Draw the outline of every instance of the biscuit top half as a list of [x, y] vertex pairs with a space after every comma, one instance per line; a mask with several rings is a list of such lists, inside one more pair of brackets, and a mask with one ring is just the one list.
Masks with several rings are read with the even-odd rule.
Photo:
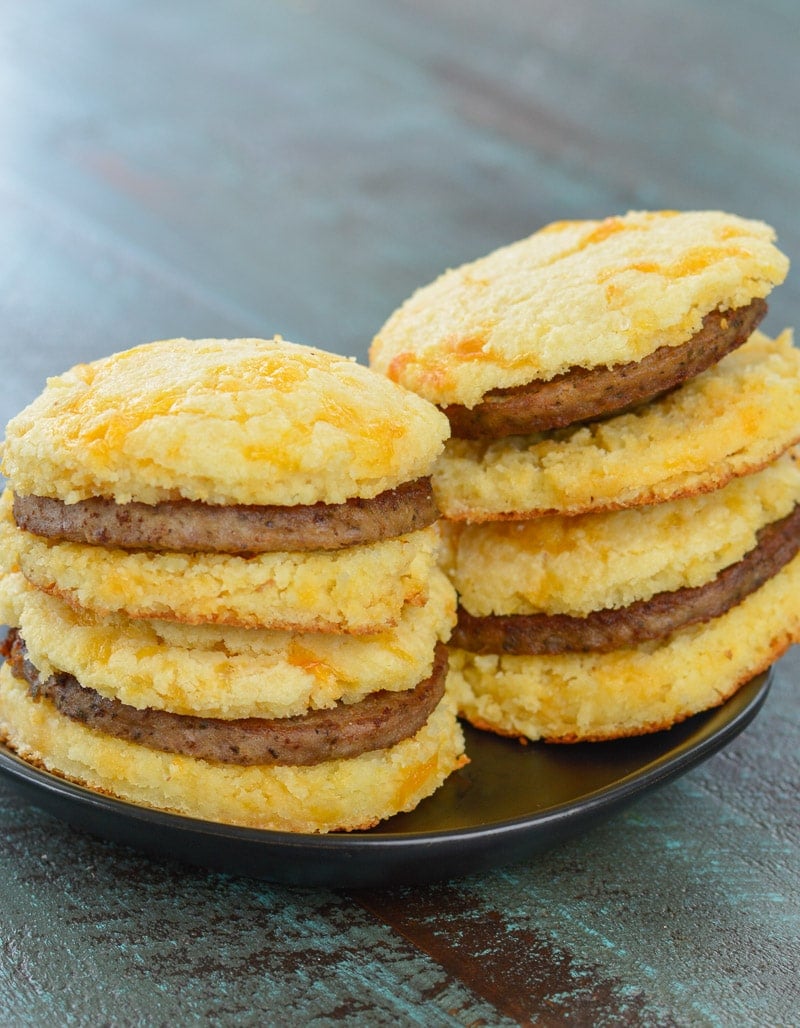
[[55, 497], [69, 504], [93, 496], [148, 503], [185, 498], [215, 504], [280, 504], [340, 503], [350, 497], [369, 497], [429, 473], [449, 433], [448, 421], [435, 407], [351, 359], [276, 339], [170, 340], [143, 345], [88, 364], [80, 364], [49, 381], [41, 395], [7, 425], [2, 468], [16, 494]]
[[607, 366], [641, 360], [661, 346], [685, 343], [697, 332], [706, 313], [738, 308], [766, 295], [785, 278], [790, 262], [773, 244], [774, 231], [766, 224], [715, 211], [683, 212], [635, 212], [601, 221], [566, 221], [553, 223], [526, 239], [500, 249], [476, 261], [448, 271], [410, 297], [389, 319], [371, 344], [370, 366], [438, 405], [461, 404], [471, 408], [489, 391], [552, 378], [573, 368]]

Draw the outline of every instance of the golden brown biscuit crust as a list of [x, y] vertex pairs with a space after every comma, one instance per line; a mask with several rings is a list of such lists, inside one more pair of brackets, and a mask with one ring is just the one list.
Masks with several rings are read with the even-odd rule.
[[523, 521], [503, 521], [474, 525], [446, 522], [441, 526], [444, 542], [441, 564], [451, 577], [464, 607], [473, 615], [561, 613], [582, 617], [594, 610], [624, 607], [661, 593], [711, 582], [721, 570], [740, 561], [756, 544], [758, 530], [790, 514], [800, 499], [800, 465], [793, 450], [755, 474], [735, 478], [721, 489], [660, 504], [566, 517], [555, 515]]
[[788, 260], [773, 244], [774, 232], [768, 225], [717, 211], [635, 212], [601, 221], [559, 222], [478, 260], [449, 271], [410, 297], [391, 317], [375, 337], [369, 354], [372, 367], [439, 406], [458, 404], [473, 408], [490, 391], [553, 378], [575, 367], [605, 367], [639, 361], [662, 345], [677, 346], [692, 338], [709, 312], [737, 309], [765, 296], [787, 276]]
[[455, 592], [446, 577], [434, 568], [430, 577], [428, 601], [423, 606], [405, 605], [398, 625], [367, 636], [344, 633], [296, 633], [209, 625], [188, 626], [181, 623], [95, 616], [73, 608], [29, 585], [20, 573], [0, 576], [0, 623], [20, 627], [34, 665], [45, 677], [62, 669], [103, 696], [120, 700], [124, 704], [216, 719], [285, 718], [301, 715], [311, 709], [329, 709], [340, 702], [353, 703], [378, 690], [406, 690], [430, 675], [436, 643], [447, 639], [455, 620]]
[[68, 504], [95, 496], [151, 504], [183, 498], [212, 504], [301, 505], [344, 502], [351, 497], [369, 498], [427, 474], [450, 430], [445, 417], [431, 405], [348, 358], [276, 339], [196, 340], [176, 339], [147, 344], [80, 366], [50, 379], [40, 396], [7, 424], [2, 470], [18, 495], [54, 496]]

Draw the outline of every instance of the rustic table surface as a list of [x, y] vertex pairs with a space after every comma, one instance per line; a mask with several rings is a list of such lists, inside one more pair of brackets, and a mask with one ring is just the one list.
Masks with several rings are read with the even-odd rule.
[[[230, 1], [10, 0], [2, 5], [0, 196], [0, 419], [3, 423], [38, 393], [47, 374], [134, 344], [168, 336], [274, 335], [365, 358], [368, 341], [399, 301], [440, 271], [522, 236], [553, 219], [602, 216], [635, 208], [718, 207], [772, 222], [784, 249], [800, 263], [800, 9], [795, 0], [531, 0], [440, 0]], [[366, 892], [288, 887], [158, 860], [89, 835], [29, 806], [7, 780], [0, 783], [0, 1021], [4, 1025], [348, 1024], [359, 1025], [798, 1025], [800, 652], [781, 660], [766, 704], [745, 732], [705, 763], [572, 840], [528, 860], [458, 880]], [[774, 296], [766, 328], [779, 330], [800, 312], [800, 276], [794, 274]]]

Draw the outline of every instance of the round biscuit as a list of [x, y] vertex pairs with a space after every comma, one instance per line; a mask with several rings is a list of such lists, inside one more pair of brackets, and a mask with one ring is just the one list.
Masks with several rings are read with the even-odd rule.
[[273, 830], [309, 833], [366, 829], [396, 813], [411, 810], [465, 762], [462, 734], [452, 700], [446, 696], [417, 734], [387, 749], [309, 767], [252, 766], [236, 767], [150, 749], [142, 745], [107, 736], [59, 714], [49, 700], [32, 700], [25, 684], [12, 675], [7, 665], [0, 667], [0, 737], [24, 759], [96, 791], [134, 803], [209, 821]]
[[3, 471], [19, 495], [42, 495], [71, 503], [94, 496], [149, 503], [184, 498], [215, 504], [287, 504], [340, 503], [351, 497], [370, 497], [427, 474], [450, 430], [446, 418], [431, 405], [348, 358], [276, 339], [195, 340], [175, 339], [143, 345], [88, 364], [79, 365], [48, 381], [43, 393], [7, 425]]
[[434, 569], [427, 604], [404, 607], [398, 626], [370, 636], [314, 633], [299, 634], [208, 625], [191, 626], [159, 621], [133, 621], [120, 616], [101, 618], [75, 611], [58, 599], [31, 587], [20, 574], [0, 577], [0, 614], [10, 626], [19, 627], [29, 659], [44, 679], [59, 670], [72, 675], [83, 686], [130, 706], [219, 719], [292, 717], [342, 702], [353, 703], [378, 690], [400, 691], [412, 688], [431, 674], [436, 641], [446, 642], [455, 621], [455, 592], [444, 575]]
[[421, 604], [427, 599], [431, 569], [435, 566], [439, 537], [437, 525], [396, 538], [335, 551], [281, 552], [242, 557], [219, 554], [192, 554], [132, 552], [85, 544], [53, 542], [16, 528], [11, 515], [11, 492], [7, 489], [0, 500], [0, 549], [5, 550], [7, 564], [18, 567], [32, 584], [73, 606], [103, 616], [118, 612], [132, 618], [155, 618], [195, 624], [209, 623], [297, 631], [376, 633], [396, 624], [406, 603]]
[[788, 515], [800, 500], [800, 455], [794, 450], [752, 475], [735, 478], [720, 490], [654, 505], [568, 517], [553, 515], [522, 521], [489, 522], [475, 525], [445, 522], [442, 533], [448, 538], [448, 569], [463, 608], [476, 617], [496, 615], [563, 614], [582, 617], [594, 611], [621, 608], [661, 593], [705, 585], [725, 568], [738, 562], [756, 546], [758, 530]]
[[765, 224], [716, 211], [630, 213], [600, 221], [557, 221], [525, 239], [448, 272], [415, 293], [392, 315], [374, 339], [370, 351], [370, 366], [438, 405], [459, 404], [472, 407], [490, 390], [550, 379], [575, 367], [611, 366], [639, 360], [665, 345], [678, 346], [697, 332], [706, 313], [738, 308], [766, 295], [785, 278], [790, 262], [773, 244], [774, 231]]
[[607, 653], [572, 653], [553, 656], [477, 656], [460, 649], [451, 648], [448, 687], [455, 693], [461, 714], [477, 726], [508, 735], [567, 742], [597, 740], [636, 735], [666, 728], [696, 713], [720, 705], [744, 683], [771, 665], [789, 646], [800, 641], [800, 555], [763, 586], [725, 614], [707, 623], [682, 629], [665, 640]]
[[789, 329], [773, 340], [758, 332], [716, 366], [663, 397], [632, 412], [587, 425], [531, 436], [515, 436], [491, 442], [450, 439], [433, 475], [435, 501], [446, 518], [466, 521], [513, 520], [553, 513], [568, 515], [656, 503], [719, 488], [734, 477], [754, 472], [773, 460], [800, 439], [800, 352], [793, 345]]

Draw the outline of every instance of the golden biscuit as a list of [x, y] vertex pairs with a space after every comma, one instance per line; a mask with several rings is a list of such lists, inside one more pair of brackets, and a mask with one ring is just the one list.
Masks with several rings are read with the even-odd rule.
[[599, 610], [625, 607], [663, 592], [696, 587], [711, 581], [722, 569], [737, 562], [756, 545], [756, 535], [761, 528], [786, 516], [800, 499], [800, 464], [794, 451], [753, 475], [736, 478], [717, 491], [650, 506], [566, 517], [554, 515], [518, 522], [492, 522], [475, 525], [444, 523], [443, 533], [448, 540], [448, 569], [463, 607], [474, 616], [558, 613], [581, 616]]
[[250, 558], [215, 554], [186, 554], [131, 552], [77, 543], [54, 543], [15, 528], [10, 512], [10, 498], [7, 494], [0, 505], [0, 545], [32, 584], [74, 606], [102, 615], [119, 612], [133, 618], [158, 618], [196, 624], [204, 622], [295, 631], [374, 633], [396, 624], [406, 603], [424, 604], [438, 543], [437, 525], [396, 539], [326, 552], [260, 554]]
[[683, 212], [634, 212], [602, 221], [556, 222], [527, 238], [447, 273], [414, 294], [388, 320], [373, 341], [369, 356], [372, 367], [438, 405], [460, 404], [473, 408], [488, 391], [556, 377], [574, 367], [591, 368], [639, 361], [661, 347], [682, 345], [700, 329], [705, 314], [736, 309], [765, 296], [786, 277], [789, 260], [773, 245], [774, 233], [769, 226], [716, 211]]
[[434, 491], [439, 508], [447, 518], [476, 522], [507, 519], [517, 520], [547, 513], [574, 514], [656, 503], [720, 488], [734, 477], [759, 470], [800, 439], [800, 352], [793, 347], [790, 330], [773, 341], [757, 331], [747, 343], [709, 370], [667, 395], [635, 411], [581, 427], [526, 437], [512, 437], [489, 443], [450, 439], [434, 473]]
[[165, 752], [107, 736], [59, 714], [49, 700], [31, 700], [25, 684], [12, 675], [7, 665], [0, 667], [0, 737], [28, 761], [102, 793], [128, 801], [205, 820], [265, 829], [311, 833], [369, 828], [382, 819], [413, 808], [440, 786], [448, 775], [464, 764], [462, 732], [455, 717], [453, 700], [446, 696], [423, 727], [413, 736], [385, 750], [372, 751], [350, 759], [330, 761], [310, 767], [266, 766], [238, 767]]
[[800, 641], [800, 555], [774, 577], [726, 614], [704, 624], [685, 628], [666, 639], [606, 653], [572, 653], [553, 656], [477, 656], [452, 647], [448, 685], [458, 700], [460, 712], [475, 725], [508, 735], [567, 742], [613, 738], [661, 730], [696, 713], [721, 704], [744, 683], [776, 661], [789, 646]]
[[131, 621], [119, 616], [102, 619], [74, 611], [63, 602], [31, 587], [20, 574], [0, 576], [0, 621], [21, 629], [30, 661], [45, 679], [58, 670], [74, 676], [83, 686], [135, 708], [152, 708], [182, 714], [225, 719], [253, 717], [274, 718], [297, 716], [314, 709], [331, 708], [339, 701], [356, 702], [375, 690], [410, 690], [431, 673], [436, 642], [446, 640], [455, 621], [455, 593], [445, 576], [435, 570], [431, 576], [429, 601], [423, 606], [406, 606], [398, 626], [370, 637], [341, 634], [295, 634], [255, 629], [220, 628], [212, 625], [188, 626], [157, 621]]
[[69, 503], [97, 496], [121, 503], [137, 500], [148, 503], [185, 498], [213, 504], [296, 504], [339, 503], [351, 497], [370, 497], [426, 474], [450, 431], [445, 417], [428, 404], [351, 360], [276, 339], [171, 340], [144, 345], [70, 370], [49, 380], [43, 393], [7, 426], [3, 471], [18, 494], [55, 497]]

